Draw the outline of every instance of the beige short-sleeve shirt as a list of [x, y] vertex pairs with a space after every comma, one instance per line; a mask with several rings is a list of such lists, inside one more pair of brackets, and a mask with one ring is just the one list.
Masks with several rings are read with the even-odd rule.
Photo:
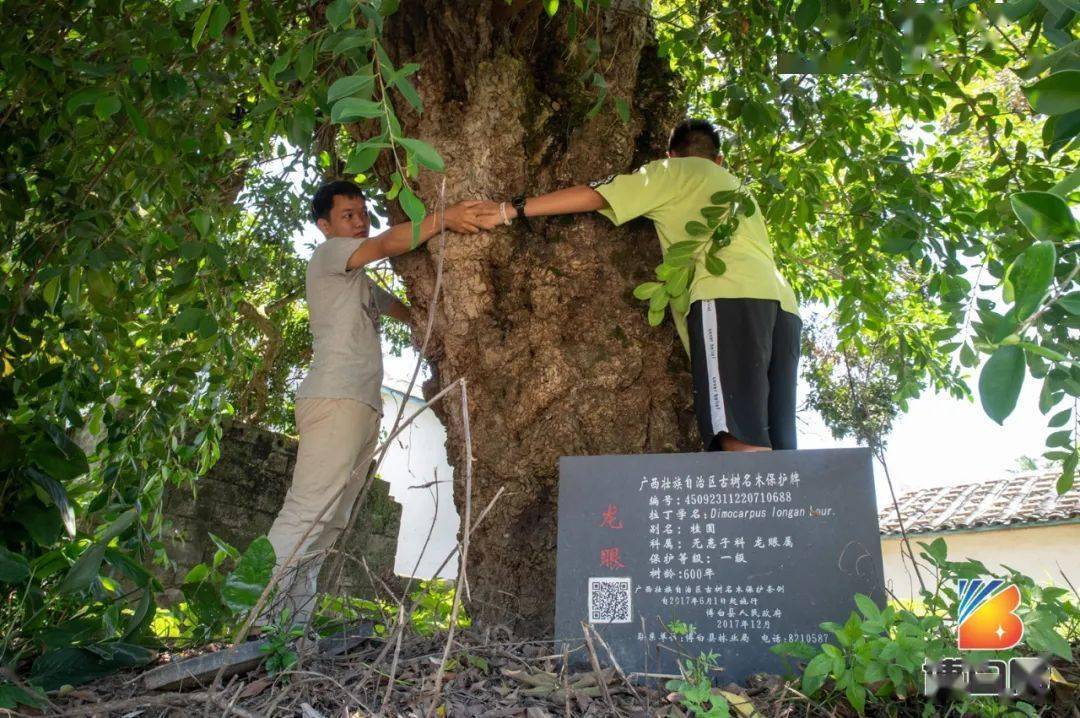
[[308, 373], [296, 393], [297, 398], [345, 398], [358, 400], [382, 413], [381, 388], [383, 373], [379, 328], [380, 304], [384, 304], [386, 293], [375, 286], [362, 268], [347, 271], [346, 266], [349, 256], [367, 239], [334, 237], [326, 240], [315, 249], [309, 261], [306, 274], [306, 290], [310, 327], [313, 338], [313, 357]]

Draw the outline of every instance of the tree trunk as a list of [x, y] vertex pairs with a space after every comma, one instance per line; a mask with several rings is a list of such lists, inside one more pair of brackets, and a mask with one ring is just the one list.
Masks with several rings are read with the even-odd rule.
[[[669, 320], [657, 328], [648, 327], [644, 303], [632, 298], [633, 286], [650, 279], [661, 254], [652, 225], [644, 219], [618, 229], [596, 214], [533, 221], [531, 233], [522, 222], [475, 236], [447, 236], [442, 289], [429, 359], [435, 375], [423, 389], [428, 396], [461, 376], [467, 381], [473, 456], [473, 519], [503, 485], [507, 490], [471, 540], [468, 569], [472, 616], [479, 621], [505, 624], [522, 636], [550, 635], [553, 623], [559, 456], [696, 450], [688, 361]], [[594, 10], [580, 28], [578, 47], [567, 37], [566, 10], [550, 21], [535, 0], [507, 5], [501, 0], [406, 0], [387, 24], [386, 43], [396, 65], [418, 61], [422, 68], [415, 80], [425, 108], [419, 115], [397, 101], [405, 134], [431, 142], [446, 159], [446, 203], [468, 198], [506, 199], [523, 190], [532, 195], [630, 170], [662, 154], [666, 133], [677, 119], [672, 75], [657, 54], [645, 3], [617, 2], [598, 18]], [[418, 319], [425, 317], [433, 291], [439, 239], [395, 261]], [[586, 53], [579, 45], [588, 37], [600, 40], [599, 69], [613, 97], [624, 98], [632, 109], [629, 123], [621, 122], [609, 99], [598, 116], [585, 118], [597, 91], [583, 73]], [[455, 470], [455, 499], [460, 512], [466, 495], [461, 404], [452, 398], [437, 409], [448, 430], [448, 453]], [[442, 176], [424, 172], [418, 190], [430, 208], [437, 203]]]

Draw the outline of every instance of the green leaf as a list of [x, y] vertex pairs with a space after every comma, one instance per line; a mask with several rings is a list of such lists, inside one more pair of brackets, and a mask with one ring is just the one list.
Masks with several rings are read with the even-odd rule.
[[1055, 242], [1065, 239], [1076, 233], [1076, 223], [1066, 203], [1061, 197], [1049, 192], [1030, 191], [1017, 193], [1010, 196], [1010, 201], [1016, 215], [1036, 239], [1044, 241]]
[[51, 505], [47, 505], [36, 496], [32, 496], [16, 505], [12, 513], [13, 519], [24, 527], [38, 547], [46, 548], [54, 544], [65, 531], [64, 523], [59, 512]]
[[665, 283], [665, 291], [671, 297], [675, 297], [685, 293], [689, 283], [692, 271], [691, 267], [685, 266], [672, 273]]
[[1002, 14], [1006, 16], [1010, 21], [1015, 22], [1025, 17], [1036, 9], [1039, 4], [1039, 0], [1013, 0], [1000, 6]]
[[888, 232], [884, 232], [882, 236], [880, 247], [883, 252], [890, 254], [902, 254], [908, 252], [914, 245], [919, 237], [913, 232], [906, 233]]
[[1016, 319], [1022, 321], [1038, 309], [1047, 295], [1053, 280], [1056, 260], [1056, 251], [1052, 242], [1040, 241], [1031, 245], [1019, 256], [1010, 269], [1008, 275], [1014, 291]]
[[326, 18], [332, 28], [336, 30], [345, 24], [352, 16], [352, 0], [335, 0], [326, 7]]
[[1048, 425], [1051, 428], [1058, 428], [1065, 425], [1070, 420], [1072, 413], [1072, 408], [1067, 408], [1057, 413], [1049, 420]]
[[720, 191], [712, 194], [710, 200], [713, 205], [725, 205], [731, 202], [738, 193], [734, 190], [728, 190], [726, 191]]
[[703, 236], [709, 234], [709, 228], [704, 224], [698, 221], [691, 221], [686, 223], [684, 229], [686, 233], [692, 236]]
[[217, 334], [218, 330], [218, 324], [216, 318], [209, 313], [205, 313], [199, 321], [198, 328], [198, 336], [203, 339], [209, 338]]
[[197, 48], [202, 38], [215, 6], [216, 2], [209, 2], [196, 21], [193, 32], [191, 44], [193, 48]]
[[669, 307], [674, 315], [681, 315], [685, 314], [689, 311], [690, 301], [690, 293], [684, 290], [682, 293], [672, 297], [669, 302]]
[[645, 282], [636, 287], [633, 292], [634, 297], [640, 300], [649, 300], [657, 291], [661, 289], [663, 285], [658, 282]]
[[[392, 82], [393, 85], [417, 112], [422, 112], [423, 108], [422, 100], [416, 90], [403, 71], [410, 66], [405, 67], [395, 73]], [[414, 64], [412, 66], [419, 67]]]
[[276, 560], [274, 550], [267, 537], [260, 537], [253, 540], [240, 559], [234, 571], [226, 578], [221, 591], [222, 598], [227, 606], [235, 613], [250, 610], [256, 603], [272, 576]]
[[726, 271], [726, 263], [721, 259], [709, 253], [705, 258], [705, 269], [711, 274], [715, 276], [722, 276]]
[[860, 684], [852, 682], [845, 689], [845, 694], [849, 702], [861, 716], [864, 712], [866, 699], [866, 688]]
[[31, 708], [40, 709], [47, 705], [47, 698], [32, 687], [25, 687], [9, 683], [1, 683], [0, 688], [0, 708], [14, 711], [20, 704]]
[[[240, 559], [240, 552], [233, 546], [213, 533], [208, 531], [208, 535], [212, 541], [223, 554], [234, 560]], [[189, 582], [193, 580], [190, 572], [184, 582]], [[206, 565], [200, 564], [204, 570]]]
[[108, 544], [112, 539], [117, 537], [130, 527], [138, 516], [138, 508], [132, 508], [125, 511], [105, 528], [98, 540], [101, 544]]
[[110, 94], [99, 98], [94, 104], [94, 111], [96, 116], [101, 120], [105, 120], [118, 112], [121, 108], [122, 104], [120, 98], [115, 95]]
[[1080, 459], [1080, 452], [1075, 450], [1063, 461], [1062, 472], [1057, 481], [1056, 486], [1057, 493], [1060, 495], [1065, 493], [1073, 487], [1076, 468], [1077, 468], [1078, 459]]
[[546, 12], [549, 17], [553, 17], [557, 13], [559, 6], [559, 0], [544, 0], [544, 8]]
[[1068, 357], [1061, 353], [1047, 347], [1035, 344], [1031, 342], [1022, 341], [1017, 344], [1031, 353], [1041, 356], [1056, 362], [1063, 362], [1068, 361]]
[[206, 28], [206, 31], [209, 37], [216, 40], [221, 38], [224, 30], [227, 25], [230, 18], [230, 14], [229, 9], [226, 3], [222, 2], [217, 4], [214, 8]]
[[61, 276], [57, 275], [48, 280], [44, 285], [42, 289], [42, 296], [50, 310], [55, 310], [56, 305], [59, 295], [61, 284]]
[[116, 283], [110, 275], [106, 271], [98, 269], [90, 269], [86, 275], [91, 301], [99, 308], [106, 306], [115, 298], [117, 289]]
[[109, 642], [86, 645], [82, 647], [67, 646], [47, 651], [35, 660], [30, 675], [30, 682], [47, 690], [56, 690], [65, 685], [78, 685], [123, 668], [133, 668], [150, 662], [157, 655], [152, 651], [137, 645], [119, 642]]
[[362, 145], [357, 145], [349, 154], [344, 171], [347, 174], [358, 174], [363, 172], [370, 168], [377, 160], [381, 151], [380, 148]]
[[98, 100], [107, 94], [105, 90], [93, 87], [79, 89], [69, 97], [65, 104], [65, 111], [69, 114], [73, 114], [83, 106], [95, 104]]
[[268, 69], [268, 76], [272, 79], [285, 70], [288, 66], [292, 58], [292, 51], [290, 47], [273, 61]]
[[1068, 662], [1072, 661], [1071, 647], [1069, 641], [1055, 630], [1056, 622], [1052, 615], [1045, 618], [1037, 614], [1036, 620], [1025, 620], [1024, 631], [1025, 642], [1034, 650], [1040, 653], [1052, 653]]
[[1054, 447], [1069, 448], [1072, 440], [1072, 430], [1062, 430], [1060, 431], [1052, 432], [1046, 439], [1045, 443], [1049, 447]]
[[855, 603], [866, 619], [875, 621], [880, 619], [881, 613], [874, 601], [864, 594], [858, 593], [854, 596]]
[[136, 107], [130, 102], [126, 100], [123, 103], [124, 111], [135, 130], [141, 137], [149, 137], [149, 127], [145, 119]]
[[948, 556], [948, 546], [944, 539], [939, 537], [927, 544], [920, 541], [920, 545], [934, 562], [939, 565], [944, 564]]
[[693, 264], [697, 252], [701, 247], [703, 243], [699, 240], [690, 240], [675, 243], [669, 246], [663, 254], [663, 264], [670, 268], [666, 270], [665, 278], [669, 278], [679, 269]]
[[30, 574], [29, 564], [27, 560], [23, 555], [12, 552], [0, 545], [0, 582], [9, 583], [18, 583], [26, 579]]
[[333, 83], [328, 90], [327, 103], [332, 104], [342, 98], [355, 95], [368, 88], [373, 87], [374, 77], [369, 74], [355, 74], [340, 78]]
[[1070, 69], [1056, 72], [1023, 89], [1033, 109], [1040, 114], [1049, 115], [1062, 115], [1080, 109], [1080, 70]]
[[421, 223], [426, 215], [426, 210], [423, 203], [413, 192], [409, 187], [405, 186], [401, 189], [398, 199], [400, 206], [412, 222], [413, 237], [412, 244], [415, 247], [418, 243]]
[[813, 696], [823, 685], [832, 665], [832, 658], [823, 652], [818, 654], [814, 658], [810, 660], [803, 672], [802, 681], [802, 688], [804, 693], [808, 696]]
[[1080, 315], [1080, 292], [1074, 292], [1067, 295], [1062, 296], [1055, 302], [1057, 306], [1061, 307], [1071, 314], [1076, 315]]
[[979, 380], [980, 399], [986, 414], [996, 422], [1000, 424], [1011, 414], [1016, 405], [1025, 375], [1025, 365], [1024, 350], [1017, 345], [999, 347], [994, 351], [982, 369]]
[[123, 640], [129, 640], [138, 635], [148, 621], [152, 616], [152, 610], [156, 604], [152, 591], [145, 588], [133, 613], [125, 625]]
[[200, 236], [206, 237], [210, 231], [211, 219], [209, 213], [201, 209], [193, 209], [187, 216]]
[[430, 145], [422, 140], [411, 138], [400, 138], [398, 142], [415, 155], [419, 163], [437, 172], [445, 172], [445, 165], [443, 159], [435, 149]]
[[384, 111], [381, 103], [364, 99], [352, 97], [346, 97], [337, 101], [331, 108], [331, 122], [338, 124], [356, 121], [360, 119], [380, 117]]
[[50, 476], [32, 467], [28, 467], [25, 472], [46, 491], [58, 511], [65, 529], [70, 537], [75, 537], [75, 523], [74, 512], [65, 490], [62, 485]]
[[171, 323], [174, 329], [181, 334], [187, 334], [196, 330], [206, 311], [199, 307], [189, 306], [180, 311], [174, 318]]
[[100, 542], [92, 545], [84, 551], [68, 571], [61, 583], [57, 586], [56, 591], [61, 594], [74, 593], [88, 588], [97, 580], [105, 553], [106, 545]]
[[650, 297], [649, 304], [649, 308], [650, 312], [663, 312], [667, 307], [669, 300], [669, 295], [665, 292], [656, 292]]
[[819, 16], [821, 9], [821, 4], [820, 0], [802, 0], [799, 6], [794, 13], [793, 20], [795, 26], [801, 30], [805, 30], [812, 26]]
[[239, 10], [240, 20], [243, 31], [250, 43], [255, 44], [256, 40], [248, 11], [248, 0], [242, 0], [239, 6]]
[[297, 77], [302, 80], [306, 80], [310, 76], [314, 63], [315, 46], [314, 42], [307, 42], [297, 55], [296, 66]]
[[183, 241], [180, 246], [180, 255], [183, 260], [192, 260], [200, 258], [205, 250], [205, 244], [200, 241]]

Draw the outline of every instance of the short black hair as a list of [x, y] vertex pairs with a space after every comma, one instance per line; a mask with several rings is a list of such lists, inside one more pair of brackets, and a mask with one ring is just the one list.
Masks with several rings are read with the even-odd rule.
[[721, 141], [719, 133], [712, 123], [707, 120], [698, 118], [685, 119], [672, 130], [668, 144], [668, 153], [679, 156], [697, 156], [713, 159], [719, 154]]
[[311, 220], [316, 223], [320, 219], [330, 220], [330, 213], [336, 196], [341, 196], [364, 199], [365, 197], [360, 187], [348, 180], [338, 180], [322, 184], [314, 194], [311, 205]]

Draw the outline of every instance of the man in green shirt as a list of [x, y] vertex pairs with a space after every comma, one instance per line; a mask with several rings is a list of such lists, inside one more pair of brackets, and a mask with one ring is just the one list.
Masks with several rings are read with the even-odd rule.
[[[679, 336], [691, 359], [697, 420], [706, 450], [796, 449], [796, 388], [801, 326], [794, 292], [776, 267], [761, 211], [757, 211], [741, 217], [729, 244], [718, 252], [727, 269], [718, 277], [705, 269], [705, 252], [700, 253], [690, 292], [690, 309], [684, 314], [672, 311]], [[718, 192], [740, 190], [740, 182], [721, 166], [719, 135], [706, 120], [686, 120], [672, 131], [666, 159], [652, 161], [635, 172], [530, 198], [520, 196], [509, 202], [488, 202], [480, 207], [480, 223], [488, 229], [516, 218], [596, 211], [618, 225], [643, 215], [654, 223], [665, 257], [671, 245], [693, 239], [685, 229], [688, 222], [702, 219], [701, 210], [712, 204], [711, 197]]]

